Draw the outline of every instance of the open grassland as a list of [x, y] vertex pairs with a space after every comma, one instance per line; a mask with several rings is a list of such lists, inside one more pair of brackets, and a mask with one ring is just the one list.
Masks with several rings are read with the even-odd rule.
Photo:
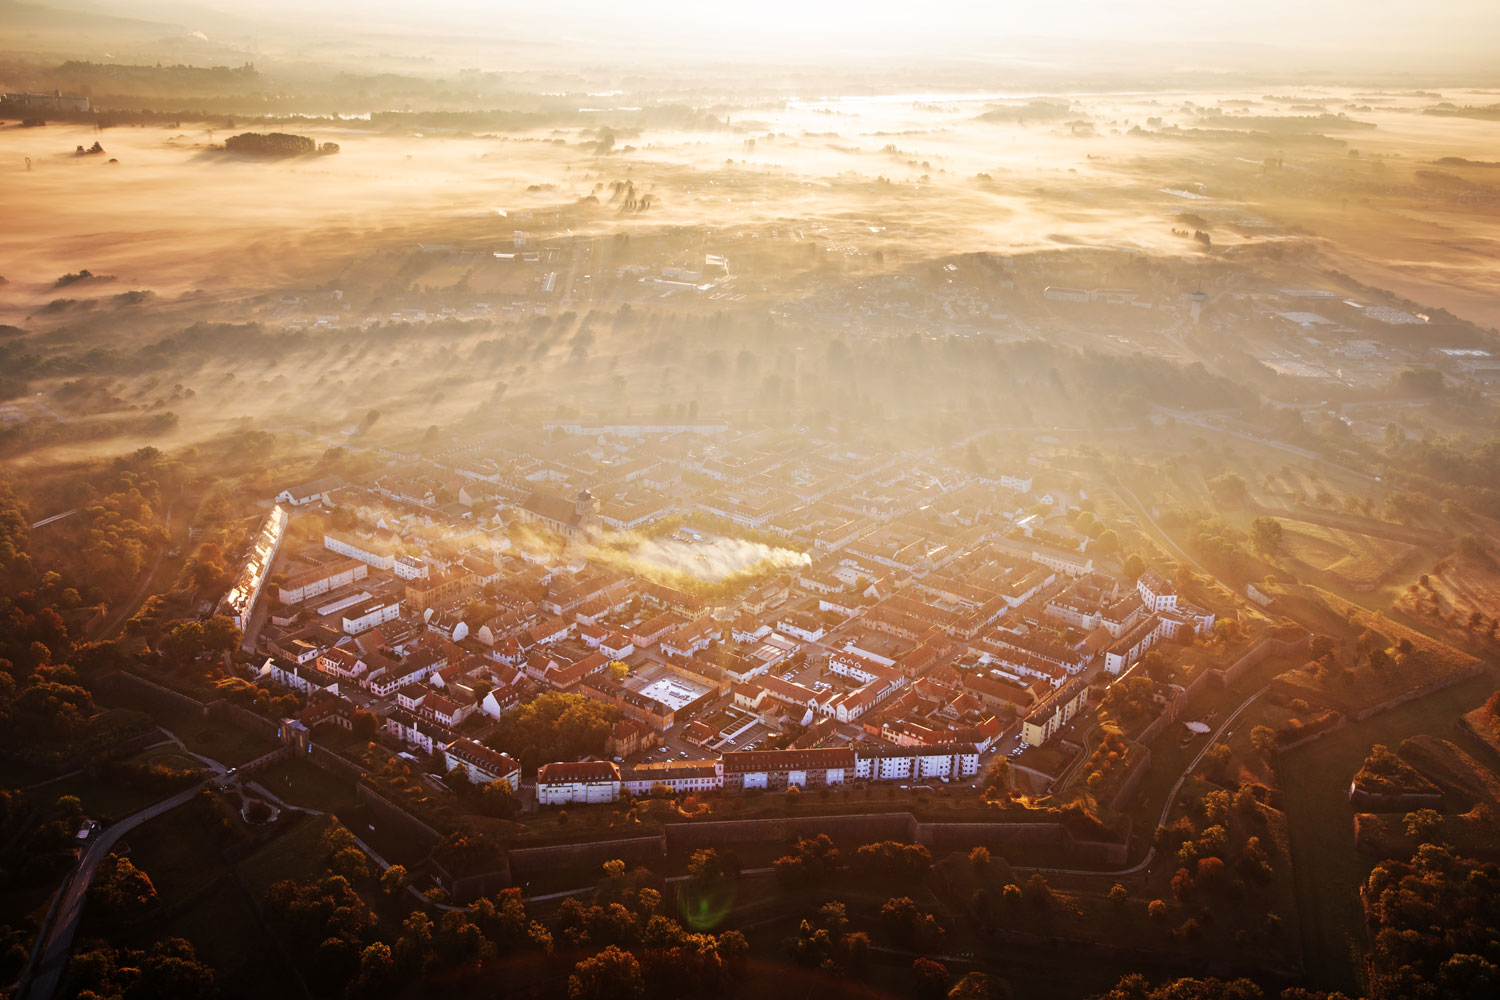
[[26, 798], [45, 810], [63, 796], [75, 796], [79, 799], [85, 814], [92, 818], [108, 822], [121, 819], [167, 797], [164, 793], [139, 789], [119, 781], [85, 774], [77, 774], [27, 791]]
[[[1500, 564], [1487, 552], [1466, 554], [1453, 553], [1440, 558], [1399, 596], [1395, 607], [1425, 624], [1471, 641], [1494, 633], [1493, 625], [1500, 613]], [[1483, 620], [1476, 629], [1470, 624], [1476, 615]]]
[[[1343, 669], [1315, 672], [1306, 668], [1290, 670], [1277, 677], [1277, 681], [1288, 694], [1351, 712], [1361, 712], [1420, 689], [1450, 683], [1472, 673], [1482, 665], [1477, 658], [1385, 616], [1370, 611], [1316, 587], [1276, 585], [1272, 610], [1290, 617], [1316, 632], [1333, 637], [1341, 646], [1337, 659]], [[1366, 631], [1375, 634], [1378, 647], [1395, 651], [1393, 660], [1381, 669], [1353, 653], [1353, 644]], [[1398, 653], [1402, 644], [1409, 644], [1409, 653]]]
[[339, 778], [328, 772], [296, 757], [291, 757], [257, 771], [252, 779], [288, 803], [298, 806], [336, 812], [353, 806], [356, 801], [353, 783]]
[[260, 900], [271, 883], [286, 878], [301, 878], [311, 874], [320, 859], [318, 841], [329, 820], [313, 816], [288, 825], [282, 833], [245, 858], [231, 864], [223, 858], [224, 841], [207, 824], [199, 803], [191, 802], [134, 830], [127, 840], [133, 862], [149, 876], [157, 890], [162, 909], [158, 916], [130, 929], [121, 941], [140, 948], [163, 937], [182, 937], [192, 942], [201, 958], [216, 969], [219, 988], [227, 998], [251, 998], [283, 993], [296, 974], [286, 965], [259, 912]]
[[1461, 724], [1488, 753], [1487, 762], [1492, 766], [1500, 764], [1500, 719], [1487, 703], [1465, 714], [1461, 720]]
[[1284, 550], [1292, 558], [1321, 573], [1329, 574], [1346, 585], [1358, 589], [1372, 589], [1400, 570], [1417, 551], [1414, 545], [1304, 522], [1287, 522], [1284, 526]]
[[204, 769], [202, 761], [185, 752], [174, 743], [166, 743], [143, 751], [128, 759], [133, 763], [138, 763], [143, 765], [167, 767], [175, 770], [200, 771]]
[[1483, 806], [1500, 818], [1500, 780], [1495, 773], [1452, 742], [1424, 734], [1405, 739], [1400, 746], [1399, 755], [1444, 792], [1446, 809], [1461, 812], [1477, 805]]

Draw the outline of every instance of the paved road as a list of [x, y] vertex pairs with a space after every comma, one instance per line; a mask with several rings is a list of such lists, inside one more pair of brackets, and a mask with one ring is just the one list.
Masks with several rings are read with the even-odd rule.
[[1185, 551], [1165, 530], [1161, 528], [1149, 511], [1132, 490], [1122, 485], [1115, 486], [1116, 492], [1131, 503], [1155, 533], [1163, 540], [1167, 547], [1177, 554], [1182, 560], [1194, 567], [1205, 576], [1216, 581], [1230, 593], [1236, 593], [1236, 589], [1220, 580]]
[[71, 951], [72, 944], [90, 885], [99, 865], [118, 841], [131, 830], [191, 800], [205, 786], [201, 783], [115, 823], [100, 834], [87, 849], [79, 866], [68, 886], [50, 929], [39, 963], [22, 995], [29, 1000], [49, 1000], [57, 990]]
[[[1217, 743], [1222, 735], [1227, 738], [1230, 728], [1246, 709], [1269, 690], [1269, 684], [1248, 697], [1225, 718], [1193, 759], [1182, 772], [1170, 790], [1155, 826], [1165, 825], [1182, 786], [1197, 768], [1210, 748]], [[1103, 871], [1095, 869], [1041, 868], [1016, 868], [1048, 874], [1077, 875], [1104, 875], [1113, 876], [1133, 874], [1146, 870], [1155, 860], [1156, 849], [1154, 843], [1140, 862], [1126, 869]]]
[[192, 757], [201, 762], [213, 772], [216, 777], [221, 777], [228, 773], [229, 768], [221, 762], [190, 750], [182, 740], [169, 730], [159, 726], [160, 731], [168, 738], [146, 749], [150, 749], [168, 743], [174, 744], [185, 754]]

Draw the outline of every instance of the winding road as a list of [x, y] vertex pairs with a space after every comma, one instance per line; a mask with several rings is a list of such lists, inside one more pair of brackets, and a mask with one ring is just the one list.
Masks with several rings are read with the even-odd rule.
[[49, 1000], [56, 991], [69, 958], [78, 923], [83, 911], [88, 891], [99, 865], [123, 836], [143, 824], [190, 801], [207, 783], [201, 782], [185, 790], [129, 816], [106, 829], [88, 846], [78, 867], [65, 889], [63, 897], [48, 931], [39, 962], [17, 995], [30, 1000]]
[[[222, 779], [229, 769], [221, 762], [189, 750], [174, 733], [161, 728], [167, 739], [153, 746], [171, 743], [207, 766], [212, 776], [179, 793], [135, 813], [109, 826], [90, 843], [65, 888], [60, 902], [53, 907], [49, 921], [41, 931], [44, 938], [39, 958], [23, 980], [17, 996], [26, 1000], [49, 1000], [56, 992], [70, 955], [73, 941], [90, 886], [100, 864], [119, 840], [133, 829], [188, 802], [210, 782]], [[267, 792], [267, 797], [287, 808], [291, 808], [274, 796]]]
[[[1158, 827], [1166, 824], [1182, 786], [1198, 767], [1209, 749], [1219, 742], [1221, 735], [1227, 736], [1229, 729], [1247, 709], [1269, 689], [1268, 684], [1246, 698], [1225, 718], [1193, 759], [1181, 773], [1169, 792], [1156, 823]], [[1147, 870], [1155, 860], [1156, 849], [1154, 843], [1140, 862], [1128, 868], [1115, 870], [1051, 868], [1030, 868], [1015, 866], [1019, 870], [1062, 875], [1099, 875], [1114, 876], [1134, 874]]]

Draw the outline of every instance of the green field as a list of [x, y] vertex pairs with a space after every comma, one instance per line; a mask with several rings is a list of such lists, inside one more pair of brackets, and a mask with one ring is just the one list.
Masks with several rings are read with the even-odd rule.
[[143, 764], [161, 766], [179, 770], [201, 771], [206, 767], [201, 761], [187, 753], [174, 744], [169, 743], [142, 751], [129, 759], [133, 762]]
[[118, 781], [79, 774], [27, 791], [26, 798], [46, 810], [62, 796], [71, 795], [78, 797], [87, 816], [107, 822], [121, 819], [167, 797], [171, 794], [140, 790]]
[[301, 759], [291, 757], [257, 771], [252, 779], [290, 804], [325, 811], [337, 811], [352, 807], [356, 801], [353, 783], [339, 778]]
[[233, 864], [224, 861], [221, 841], [205, 822], [197, 804], [190, 802], [145, 824], [126, 838], [133, 862], [150, 877], [158, 892], [163, 913], [124, 934], [122, 943], [141, 948], [162, 937], [182, 937], [192, 942], [201, 958], [215, 968], [221, 993], [228, 998], [249, 998], [296, 993], [296, 973], [287, 965], [258, 910], [259, 901], [273, 881], [306, 876], [319, 861], [318, 839], [329, 821], [321, 817], [306, 817], [249, 856]]

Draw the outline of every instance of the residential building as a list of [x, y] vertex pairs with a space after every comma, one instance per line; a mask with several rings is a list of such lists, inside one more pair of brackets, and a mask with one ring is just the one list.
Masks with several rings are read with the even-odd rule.
[[506, 755], [467, 738], [459, 738], [447, 746], [444, 752], [448, 771], [461, 767], [465, 768], [468, 779], [472, 784], [483, 785], [498, 781], [504, 783], [514, 792], [520, 792], [521, 765]]
[[613, 802], [619, 798], [622, 782], [619, 767], [610, 761], [579, 761], [575, 762], [557, 762], [540, 765], [537, 772], [536, 789], [537, 801], [540, 806]]

